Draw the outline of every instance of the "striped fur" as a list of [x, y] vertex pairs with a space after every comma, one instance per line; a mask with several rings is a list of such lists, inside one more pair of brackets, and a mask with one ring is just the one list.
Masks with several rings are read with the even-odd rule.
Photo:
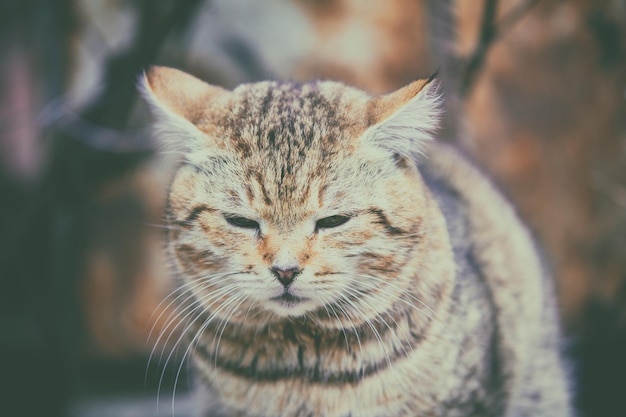
[[[267, 82], [241, 86], [229, 93], [174, 70], [156, 67], [146, 76], [143, 91], [168, 134], [160, 138], [184, 154], [169, 191], [167, 218], [171, 225], [168, 248], [176, 281], [185, 291], [180, 299], [180, 322], [200, 378], [224, 415], [245, 417], [558, 416], [570, 416], [565, 379], [558, 350], [558, 331], [551, 287], [542, 270], [530, 238], [510, 207], [484, 178], [452, 150], [429, 141], [436, 123], [438, 100], [433, 81], [419, 81], [386, 96], [374, 97], [334, 82], [299, 84]], [[272, 268], [297, 268], [295, 279], [288, 285], [281, 284]], [[341, 224], [327, 228], [321, 220], [343, 215]]]

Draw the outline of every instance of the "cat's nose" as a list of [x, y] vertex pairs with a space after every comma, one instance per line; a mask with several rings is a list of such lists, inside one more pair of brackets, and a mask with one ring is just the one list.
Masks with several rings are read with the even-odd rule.
[[277, 267], [272, 267], [271, 270], [274, 275], [281, 284], [286, 288], [292, 283], [297, 275], [301, 272], [301, 268], [295, 267], [286, 269], [282, 269]]

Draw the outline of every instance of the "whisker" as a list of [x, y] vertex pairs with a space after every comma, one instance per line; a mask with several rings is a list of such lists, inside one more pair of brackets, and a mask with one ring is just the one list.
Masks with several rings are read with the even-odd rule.
[[[389, 367], [391, 367], [391, 360], [387, 349], [381, 336], [373, 324], [372, 324], [370, 319], [364, 314], [362, 310], [358, 308], [354, 302], [346, 297], [341, 297], [345, 302], [359, 313], [364, 321], [371, 329], [373, 334], [378, 341], [379, 344], [383, 350]], [[354, 293], [348, 288], [344, 288], [347, 292], [357, 296], [359, 295]]]
[[142, 225], [160, 229], [169, 230], [181, 230], [181, 228], [180, 226], [176, 226], [159, 224], [143, 222], [141, 222]]
[[[245, 272], [222, 272], [224, 273], [219, 273], [191, 278], [195, 281], [191, 281], [183, 286], [187, 285], [191, 283], [197, 282], [197, 286], [191, 285], [190, 291], [197, 289], [203, 289], [211, 285], [217, 279], [222, 279]], [[175, 312], [171, 312], [167, 319], [167, 323], [159, 337], [155, 343], [155, 347], [157, 346], [161, 338], [172, 323], [178, 320], [179, 317], [186, 311], [192, 308], [196, 305], [201, 304], [202, 300], [197, 300], [179, 311], [174, 318], [171, 318]], [[164, 348], [169, 340], [169, 336], [164, 344]], [[188, 313], [182, 320], [186, 319], [189, 315]], [[192, 297], [188, 297], [185, 301], [190, 299]]]
[[[174, 317], [170, 318], [175, 312], [173, 312], [169, 315], [166, 323], [155, 343], [155, 348], [156, 348], [167, 330], [170, 329], [169, 335], [163, 343], [163, 346], [161, 352], [161, 358], [165, 349], [174, 331], [182, 321], [186, 319], [192, 315], [198, 306], [208, 299], [211, 300], [211, 296], [219, 297], [223, 295], [224, 287], [208, 294], [204, 297], [199, 298], [190, 304], [186, 306], [181, 310], [176, 310], [178, 311]], [[213, 282], [208, 281], [200, 284], [197, 288], [203, 289], [211, 285]], [[191, 294], [186, 300], [193, 298], [194, 294]], [[171, 330], [170, 328], [173, 323], [177, 323]], [[182, 319], [178, 319], [186, 312], [187, 312]], [[161, 362], [160, 358], [159, 366]]]
[[[387, 322], [384, 318], [381, 313], [376, 313], [375, 319], [380, 320], [387, 328], [394, 339], [398, 342], [401, 349], [403, 350], [405, 357], [408, 357], [409, 355], [402, 341], [398, 336], [394, 330]], [[403, 333], [406, 341], [409, 345], [413, 352], [413, 347], [411, 341], [390, 312], [386, 309], [383, 313], [389, 316], [396, 326], [397, 329]], [[375, 309], [368, 301], [366, 296], [362, 296], [364, 297], [359, 297], [359, 301], [363, 303], [368, 307], [374, 311]], [[359, 292], [356, 288], [354, 291]], [[388, 294], [393, 296], [393, 294], [389, 293]]]
[[[195, 285], [189, 285], [192, 288], [185, 288], [187, 285], [178, 288], [171, 293], [158, 305], [153, 314], [154, 315], [165, 301], [177, 291], [184, 289], [184, 291], [174, 299], [170, 301], [166, 307], [164, 307], [152, 326], [146, 341], [146, 344], [148, 344], [154, 330], [163, 315], [172, 305], [175, 302], [183, 296], [187, 294], [187, 300], [193, 297], [193, 293], [191, 293], [196, 286], [200, 287], [202, 284], [192, 283], [187, 283]], [[160, 339], [157, 339], [154, 344], [153, 348], [152, 348], [147, 362], [146, 371], [144, 377], [144, 382], [146, 382], [151, 361], [158, 345]], [[166, 325], [161, 330], [161, 336], [171, 323], [170, 319], [175, 311], [171, 311], [166, 320]]]
[[324, 308], [330, 320], [330, 311], [333, 313], [337, 320], [339, 328], [340, 328], [343, 334], [345, 341], [347, 351], [350, 355], [351, 351], [351, 347], [348, 341], [348, 338], [345, 330], [345, 326], [342, 325], [341, 321], [329, 302], [329, 300], [325, 297], [325, 293], [323, 290], [319, 292], [319, 295], [322, 300]]
[[[151, 357], [154, 353], [154, 349], [158, 346], [160, 341], [172, 324], [177, 323], [169, 332], [170, 335], [163, 344], [163, 350], [167, 345], [170, 337], [177, 326], [196, 311], [197, 311], [203, 302], [210, 301], [222, 295], [225, 290], [223, 289], [217, 289], [219, 290], [207, 294], [181, 309], [175, 309], [176, 314], [173, 318], [174, 312], [170, 313], [167, 319], [166, 325], [161, 330], [161, 332], [155, 343]], [[184, 291], [183, 296], [186, 292], [190, 292], [196, 289], [202, 289], [209, 286], [213, 283], [209, 280], [209, 281], [193, 283], [189, 289]], [[194, 294], [190, 293], [185, 301], [193, 298]], [[181, 319], [178, 318], [187, 311], [191, 310]]]
[[[238, 297], [233, 298], [233, 305], [227, 314], [226, 312], [227, 318], [223, 320], [223, 325], [221, 326], [221, 330], [218, 330], [219, 336], [217, 339], [217, 344], [213, 343], [211, 349], [214, 349], [214, 372], [217, 373], [217, 363], [220, 343], [224, 332], [230, 318], [234, 313], [234, 312], [238, 310], [243, 302], [248, 298], [243, 294], [239, 293], [238, 298], [241, 300], [236, 304], [234, 304]], [[214, 341], [215, 343], [215, 336]]]
[[[194, 345], [197, 345], [203, 332], [208, 326], [211, 320], [218, 315], [218, 311], [224, 310], [230, 306], [230, 304], [234, 304], [238, 297], [233, 297], [233, 298], [219, 307], [218, 308], [207, 322], [202, 325], [200, 329], [188, 345], [177, 371], [176, 372], [176, 377], [174, 380], [174, 387], [172, 393], [172, 414], [174, 414], [174, 398], [176, 394], [176, 389], [181, 370], [186, 358], [191, 358], [190, 353], [195, 349]], [[226, 314], [228, 318], [221, 320], [226, 323], [228, 320], [245, 299], [245, 296], [240, 296], [241, 300], [239, 303], [229, 310]], [[220, 333], [220, 340], [226, 327], [225, 324]], [[217, 351], [216, 356], [215, 366], [217, 370]], [[219, 340], [218, 342], [218, 350], [219, 348]]]
[[[357, 343], [359, 347], [360, 359], [360, 363], [359, 372], [363, 377], [365, 370], [365, 359], [362, 345], [359, 334], [358, 335], [358, 330], [355, 324], [346, 310], [340, 304], [336, 303], [333, 305], [338, 308], [340, 311], [348, 320], [351, 323], [353, 331], [357, 340]], [[332, 304], [331, 307], [332, 309]]]
[[[157, 391], [157, 404], [159, 399], [163, 379], [165, 371], [169, 362], [169, 360], [174, 353], [178, 347], [178, 342], [172, 346], [170, 352], [164, 365], [162, 368], [159, 380]], [[190, 328], [196, 320], [197, 320], [202, 316], [198, 315], [189, 320], [185, 321], [189, 324], [186, 324], [184, 330], [181, 332], [179, 340], [181, 339]], [[198, 311], [202, 308], [198, 307], [194, 307], [194, 311]], [[179, 327], [177, 326], [184, 322], [181, 320], [175, 327]], [[164, 352], [162, 350], [162, 355]]]
[[189, 343], [184, 353], [177, 371], [174, 385], [173, 389], [172, 412], [174, 414], [174, 408], [175, 404], [174, 400], [177, 383], [181, 370], [185, 360], [190, 357], [191, 349], [195, 349], [193, 346], [197, 344], [201, 335], [208, 326], [219, 313], [227, 308], [233, 303], [233, 298], [216, 309], [206, 321], [202, 324], [200, 328], [192, 339]]
[[[200, 314], [191, 320], [191, 321], [183, 330], [175, 343], [166, 359], [161, 375], [157, 392], [157, 402], [160, 393], [160, 389], [166, 368], [173, 354], [185, 335], [193, 325], [193, 323], [201, 317]], [[197, 310], [209, 310], [223, 295], [235, 290], [237, 286], [233, 285], [229, 286], [226, 292], [215, 297], [203, 297], [203, 299], [212, 298], [213, 302], [205, 307], [201, 305], [196, 307], [191, 311], [194, 312]], [[196, 337], [201, 333], [215, 316], [222, 306], [220, 306], [203, 324], [200, 330], [197, 332]], [[193, 338], [191, 344], [187, 348], [183, 356], [182, 361], [184, 361], [187, 355], [189, 348], [193, 342]]]
[[[438, 315], [432, 308], [412, 294], [407, 291], [388, 281], [374, 275], [368, 274], [354, 274], [357, 276], [374, 279], [383, 284], [398, 290], [403, 295], [413, 300], [423, 306], [431, 315], [427, 314], [423, 310], [401, 298], [398, 298], [399, 301], [405, 304], [414, 308], [421, 313], [433, 320], [439, 321], [440, 324], [445, 325], [442, 320]], [[382, 286], [375, 286], [376, 290], [382, 290]]]
[[[175, 302], [186, 293], [194, 290], [194, 289], [209, 283], [209, 282], [193, 280], [185, 283], [177, 287], [166, 296], [164, 298], [157, 306], [151, 316], [149, 321], [153, 320], [154, 316], [168, 299], [174, 295], [179, 291], [184, 290], [181, 294], [169, 302], [168, 305], [164, 307], [158, 317], [154, 321], [146, 341], [147, 344], [150, 341], [152, 334], [156, 326], [165, 312], [169, 310], [173, 303]], [[165, 320], [168, 321], [171, 315]]]
[[[181, 322], [192, 316], [197, 311], [207, 310], [211, 306], [219, 299], [223, 297], [231, 291], [236, 288], [236, 284], [231, 284], [229, 285], [207, 294], [197, 299], [191, 304], [186, 307], [171, 320], [166, 328], [166, 329], [174, 322], [178, 322], [171, 330], [163, 345], [166, 347], [175, 329], [179, 326]], [[182, 319], [178, 320], [184, 311], [188, 311]], [[203, 305], [208, 302], [212, 304], [206, 307]]]

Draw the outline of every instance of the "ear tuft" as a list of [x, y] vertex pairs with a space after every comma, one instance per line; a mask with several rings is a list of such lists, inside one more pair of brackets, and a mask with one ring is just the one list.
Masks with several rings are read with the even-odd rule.
[[372, 122], [371, 126], [364, 132], [363, 139], [365, 143], [375, 147], [384, 149], [395, 155], [394, 158], [400, 157], [413, 160], [424, 154], [427, 142], [433, 139], [439, 125], [441, 110], [441, 97], [438, 92], [438, 84], [431, 78], [416, 81], [392, 93], [371, 99], [368, 104]]

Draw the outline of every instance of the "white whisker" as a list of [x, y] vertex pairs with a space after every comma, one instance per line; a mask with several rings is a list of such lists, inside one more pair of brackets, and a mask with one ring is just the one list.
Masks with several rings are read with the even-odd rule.
[[[353, 301], [346, 297], [342, 297], [342, 300], [347, 303], [350, 307], [358, 312], [364, 321], [372, 331], [379, 344], [383, 350], [389, 367], [391, 367], [391, 361], [389, 353], [381, 336], [371, 321], [357, 305]], [[352, 295], [358, 297], [359, 294], [353, 292], [348, 288], [344, 289]]]
[[[237, 297], [234, 297], [216, 309], [209, 319], [204, 323], [203, 323], [201, 327], [194, 337], [188, 344], [187, 348], [184, 353], [177, 371], [173, 388], [172, 413], [174, 413], [175, 401], [174, 403], [175, 393], [176, 389], [181, 370], [186, 359], [191, 357], [190, 354], [197, 345], [200, 339], [201, 335], [208, 326], [214, 317], [218, 316], [220, 312], [228, 308], [232, 304], [234, 304], [234, 300], [237, 300]], [[232, 315], [233, 309], [232, 309], [225, 315], [229, 316]], [[235, 309], [240, 305], [241, 304], [236, 304]], [[221, 332], [220, 335], [221, 338]]]
[[[235, 289], [235, 284], [206, 295], [198, 299], [193, 308], [181, 320], [175, 319], [178, 323], [171, 329], [164, 345], [163, 349], [167, 346], [169, 340], [178, 326], [182, 324], [184, 320], [186, 320], [195, 313], [201, 311], [208, 310], [216, 303], [218, 299], [227, 294]], [[184, 336], [193, 325], [196, 320], [202, 316], [198, 315], [192, 318], [190, 322], [184, 327], [175, 343], [172, 347], [167, 357], [160, 376], [158, 389], [157, 390], [157, 399], [158, 399], [162, 382], [168, 363]], [[162, 358], [164, 351], [162, 349], [159, 365], [161, 364]], [[163, 335], [166, 329], [163, 329], [161, 336]], [[205, 303], [210, 303], [206, 306], [204, 306]], [[186, 309], [190, 309], [189, 305]]]
[[[177, 323], [171, 328], [167, 337], [163, 343], [159, 365], [160, 365], [162, 356], [167, 345], [176, 328], [180, 325], [181, 322], [193, 315], [196, 310], [201, 309], [203, 303], [220, 297], [230, 288], [235, 284], [221, 288], [202, 297], [197, 299], [178, 312], [172, 319], [168, 318], [167, 324], [165, 325], [155, 343], [155, 347], [158, 345], [165, 333], [173, 323]], [[210, 286], [211, 282], [206, 282], [205, 285], [201, 285], [202, 288]], [[193, 293], [187, 300], [194, 297]], [[184, 314], [186, 315], [180, 319], [180, 316]]]
[[358, 330], [355, 324], [352, 320], [348, 312], [340, 304], [336, 303], [333, 305], [338, 308], [342, 314], [346, 317], [351, 324], [354, 333], [357, 340], [358, 348], [359, 346], [360, 359], [361, 365], [360, 363], [359, 371], [361, 375], [364, 375], [365, 369], [365, 359], [362, 345], [359, 334], [358, 335]]
[[[406, 290], [401, 288], [387, 280], [381, 278], [374, 275], [368, 274], [355, 274], [355, 276], [359, 276], [376, 280], [380, 283], [387, 286], [391, 287], [397, 290], [403, 295], [418, 303], [424, 307], [428, 312], [426, 312], [413, 304], [399, 297], [397, 299], [401, 302], [407, 305], [416, 309], [417, 311], [431, 319], [439, 322], [440, 324], [445, 325], [441, 319], [433, 309], [421, 300]], [[374, 287], [375, 290], [383, 291], [382, 286], [383, 285]]]
[[143, 225], [155, 228], [167, 230], [181, 230], [181, 226], [171, 225], [156, 224], [152, 223], [142, 222]]
[[[380, 320], [387, 328], [394, 339], [398, 342], [406, 357], [410, 354], [407, 352], [403, 342], [398, 336], [392, 327], [391, 327], [380, 313], [376, 313], [375, 319]], [[404, 334], [405, 339], [413, 352], [413, 349], [411, 341], [406, 334], [401, 328], [399, 324], [388, 310], [385, 310], [385, 314], [389, 316], [396, 326], [396, 328]], [[359, 299], [360, 302], [365, 304], [369, 308], [375, 312], [375, 308], [367, 301], [367, 293], [362, 293], [358, 290], [354, 290], [356, 294], [360, 294]], [[389, 295], [394, 296], [393, 294], [389, 293]]]
[[341, 330], [343, 334], [345, 341], [347, 351], [350, 355], [351, 349], [345, 329], [345, 326], [342, 325], [341, 321], [329, 302], [330, 300], [326, 299], [324, 290], [319, 291], [319, 296], [322, 300], [324, 308], [330, 320], [331, 311], [337, 320], [338, 326]]

